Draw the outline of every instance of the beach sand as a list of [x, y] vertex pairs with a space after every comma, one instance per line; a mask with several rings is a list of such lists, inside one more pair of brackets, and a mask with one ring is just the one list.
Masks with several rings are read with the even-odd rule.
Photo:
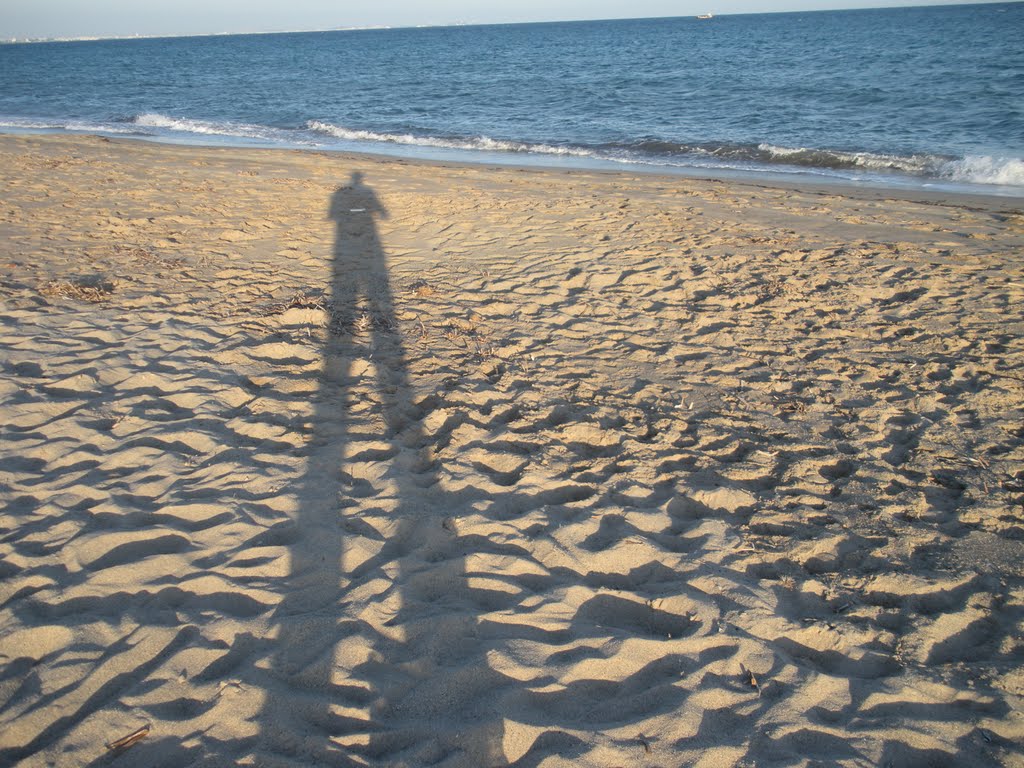
[[[1024, 222], [1019, 202], [597, 172], [477, 167], [314, 152], [186, 147], [70, 136], [0, 136], [0, 501], [0, 765], [807, 766], [1024, 766]], [[146, 737], [119, 751], [104, 746], [148, 724]]]

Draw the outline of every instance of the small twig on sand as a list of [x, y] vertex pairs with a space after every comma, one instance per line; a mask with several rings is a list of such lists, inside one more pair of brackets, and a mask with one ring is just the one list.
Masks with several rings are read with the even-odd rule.
[[135, 731], [123, 737], [111, 742], [106, 743], [107, 749], [113, 751], [122, 751], [127, 749], [134, 745], [146, 737], [150, 733], [151, 727], [148, 723]]

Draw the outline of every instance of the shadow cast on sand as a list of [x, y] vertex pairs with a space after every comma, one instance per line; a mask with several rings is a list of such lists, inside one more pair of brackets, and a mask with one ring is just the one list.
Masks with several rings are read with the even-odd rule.
[[[376, 224], [389, 213], [359, 172], [336, 191], [328, 213], [336, 225], [329, 304], [329, 321], [306, 472], [300, 485], [296, 523], [289, 545], [291, 565], [273, 622], [276, 641], [265, 707], [260, 716], [260, 755], [267, 763], [300, 761], [320, 765], [367, 764], [399, 757], [433, 762], [453, 751], [468, 753], [465, 765], [504, 765], [500, 728], [455, 745], [441, 724], [447, 713], [434, 710], [438, 702], [457, 703], [451, 696], [437, 696], [438, 686], [452, 686], [453, 676], [483, 673], [487, 665], [469, 639], [477, 637], [473, 613], [445, 608], [470, 602], [460, 556], [449, 547], [451, 535], [444, 527], [445, 499], [436, 489], [437, 473], [425, 440], [394, 307], [386, 255]], [[435, 584], [437, 565], [406, 556], [425, 547], [430, 556], [443, 561], [443, 584]], [[495, 683], [493, 674], [480, 674], [480, 683]], [[378, 544], [377, 552], [366, 552], [366, 541]], [[345, 545], [355, 535], [361, 546]]]

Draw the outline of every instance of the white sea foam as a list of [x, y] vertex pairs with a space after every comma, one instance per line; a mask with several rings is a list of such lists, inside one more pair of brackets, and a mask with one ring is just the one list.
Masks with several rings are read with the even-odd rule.
[[282, 140], [282, 132], [265, 126], [243, 123], [221, 122], [172, 117], [156, 113], [144, 113], [134, 117], [131, 122], [137, 126], [203, 135], [213, 135], [271, 140]]
[[759, 151], [765, 153], [769, 161], [779, 161], [802, 165], [829, 168], [853, 168], [874, 171], [897, 171], [914, 175], [926, 174], [933, 169], [939, 158], [928, 155], [901, 155], [806, 148], [807, 147], [792, 148], [763, 143], [757, 146]]
[[1012, 186], [1024, 186], [1024, 159], [986, 156], [967, 156], [961, 159], [947, 162], [942, 169], [942, 175], [954, 181]]
[[868, 171], [896, 171], [907, 175], [929, 177], [964, 183], [1011, 186], [1024, 186], [1024, 158], [971, 155], [956, 159], [929, 154], [897, 155], [781, 147], [762, 143], [758, 149], [768, 154], [771, 159], [798, 164], [825, 167], [861, 169]]
[[459, 150], [479, 150], [499, 152], [528, 153], [586, 157], [595, 154], [589, 150], [581, 148], [549, 145], [540, 143], [527, 143], [493, 139], [487, 136], [453, 139], [405, 134], [393, 134], [351, 129], [321, 121], [313, 120], [306, 123], [310, 130], [335, 138], [349, 141], [374, 142]]
[[501, 140], [482, 135], [474, 137], [442, 137], [352, 129], [321, 120], [307, 121], [304, 130], [275, 128], [251, 123], [180, 118], [157, 113], [143, 113], [125, 121], [100, 122], [0, 116], [0, 129], [65, 131], [107, 134], [190, 135], [254, 140], [274, 144], [324, 146], [325, 138], [362, 143], [380, 143], [437, 149], [589, 158], [598, 161], [651, 166], [740, 170], [760, 172], [797, 167], [802, 172], [856, 179], [863, 174], [892, 174], [964, 184], [1024, 187], [1024, 158], [974, 155], [958, 158], [924, 154], [904, 155], [779, 146], [767, 143], [756, 145], [675, 145], [663, 141], [665, 148], [648, 149], [649, 140], [636, 145], [585, 147]]
[[137, 133], [136, 129], [109, 123], [96, 123], [72, 120], [60, 121], [51, 121], [27, 118], [1, 118], [0, 123], [0, 129], [7, 128], [22, 130], [50, 130], [95, 133], [105, 133], [128, 134]]

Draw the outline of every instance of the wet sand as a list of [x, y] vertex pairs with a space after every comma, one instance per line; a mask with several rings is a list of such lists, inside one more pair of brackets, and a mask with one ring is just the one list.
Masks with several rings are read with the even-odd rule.
[[[1019, 201], [712, 181], [618, 173], [475, 167], [311, 152], [181, 147], [84, 137], [0, 136], [0, 765], [352, 765], [437, 766], [1024, 765], [1024, 222]], [[147, 725], [145, 739], [114, 752], [104, 745]]]

